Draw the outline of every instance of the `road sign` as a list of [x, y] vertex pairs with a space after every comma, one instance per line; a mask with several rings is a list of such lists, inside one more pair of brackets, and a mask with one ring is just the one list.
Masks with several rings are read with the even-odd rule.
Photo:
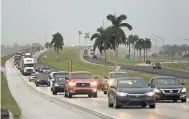
[[126, 55], [125, 58], [126, 60], [130, 60], [131, 59], [130, 55]]

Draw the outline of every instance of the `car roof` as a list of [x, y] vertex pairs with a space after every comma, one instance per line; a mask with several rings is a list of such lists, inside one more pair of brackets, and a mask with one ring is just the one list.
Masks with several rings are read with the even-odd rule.
[[173, 76], [154, 76], [156, 77], [152, 77], [152, 79], [156, 79], [163, 78], [177, 78]]
[[90, 73], [91, 75], [91, 72], [85, 71], [73, 71], [75, 72], [71, 72], [69, 73], [74, 74], [85, 73]]
[[121, 78], [116, 78], [114, 79], [121, 80], [133, 80], [138, 79], [145, 80], [143, 78], [139, 77], [119, 77]]
[[49, 75], [47, 74], [40, 74], [38, 76], [40, 81], [41, 80], [48, 80], [49, 79]]

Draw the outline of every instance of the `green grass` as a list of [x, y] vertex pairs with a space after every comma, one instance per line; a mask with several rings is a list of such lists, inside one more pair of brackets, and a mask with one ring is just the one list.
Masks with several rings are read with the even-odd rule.
[[9, 55], [1, 57], [1, 64], [5, 64], [5, 62], [13, 55]]
[[19, 119], [21, 114], [20, 108], [19, 107], [16, 102], [12, 96], [10, 91], [9, 90], [8, 86], [7, 81], [3, 73], [1, 71], [1, 107], [9, 110], [13, 113], [15, 119]]
[[[104, 66], [94, 65], [96, 64], [90, 64], [86, 63], [81, 60], [80, 59], [80, 50], [77, 48], [65, 48], [60, 52], [60, 56], [61, 60], [59, 61], [57, 61], [55, 60], [56, 56], [54, 51], [52, 50], [48, 52], [48, 56], [47, 59], [46, 59], [42, 57], [40, 59], [41, 62], [46, 63], [50, 65], [60, 69], [64, 69], [67, 70], [68, 68], [68, 64], [67, 60], [70, 59], [74, 60], [73, 61], [73, 70], [71, 71], [86, 71], [86, 70], [90, 72], [95, 75], [101, 75], [105, 76], [107, 75], [104, 70]], [[122, 70], [127, 72], [132, 76], [136, 76], [144, 78], [147, 82], [148, 81], [154, 76], [158, 76], [153, 74], [143, 72], [128, 70]], [[186, 86], [189, 90], [189, 78], [188, 80], [184, 80], [184, 79], [180, 81], [183, 82], [187, 83]], [[111, 71], [115, 70], [114, 69], [113, 67], [107, 67], [108, 72]], [[76, 50], [76, 55], [74, 59], [72, 55], [73, 50]]]
[[[189, 71], [189, 64], [185, 63], [167, 63], [163, 65], [165, 66], [164, 67], [171, 69], [181, 70], [188, 71]], [[186, 70], [186, 67], [188, 67], [188, 70]]]

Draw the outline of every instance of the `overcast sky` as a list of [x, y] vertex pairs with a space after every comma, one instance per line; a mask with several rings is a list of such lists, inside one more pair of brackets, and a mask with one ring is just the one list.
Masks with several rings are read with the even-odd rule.
[[[71, 45], [72, 44], [78, 44], [78, 30], [82, 30], [83, 32], [87, 32], [94, 33], [98, 27], [102, 26], [103, 20], [105, 21], [105, 26], [110, 25], [110, 22], [106, 20], [106, 16], [110, 13], [118, 15], [122, 14], [126, 14], [128, 18], [125, 22], [129, 23], [133, 26], [133, 30], [131, 31], [124, 29], [126, 34], [137, 34], [141, 37], [150, 37], [152, 33], [162, 37], [165, 39], [165, 44], [171, 44], [175, 43], [180, 44], [185, 43], [189, 44], [189, 41], [185, 41], [184, 39], [189, 39], [189, 0], [1, 0], [2, 10], [2, 44], [12, 44], [15, 42], [21, 44], [36, 42], [45, 43], [45, 36], [47, 36], [47, 40], [50, 41], [52, 37], [52, 30], [58, 32], [62, 33], [65, 40], [65, 44]], [[84, 44], [84, 39], [82, 35], [82, 44]], [[163, 41], [159, 40], [159, 44], [161, 45]]]

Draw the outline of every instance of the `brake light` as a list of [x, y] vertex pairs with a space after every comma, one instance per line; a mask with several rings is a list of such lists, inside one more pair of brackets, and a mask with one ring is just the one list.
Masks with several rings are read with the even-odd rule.
[[69, 86], [75, 86], [75, 83], [71, 82], [69, 82]]

